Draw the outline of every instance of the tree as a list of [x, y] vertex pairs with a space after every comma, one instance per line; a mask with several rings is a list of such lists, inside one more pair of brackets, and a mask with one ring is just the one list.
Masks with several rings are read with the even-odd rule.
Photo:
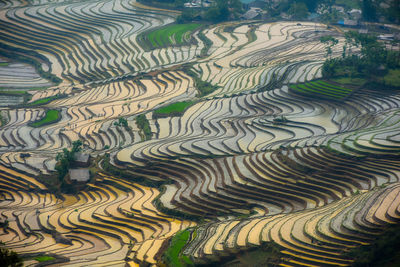
[[399, 23], [400, 21], [400, 0], [394, 0], [392, 1], [391, 2], [390, 7], [387, 11], [388, 14], [387, 15], [388, 20], [395, 23]]
[[121, 116], [118, 120], [118, 122], [114, 122], [114, 125], [117, 126], [122, 126], [126, 128], [128, 128], [128, 124], [126, 119], [122, 117]]
[[[343, 48], [343, 57], [326, 60], [322, 68], [323, 77], [329, 78], [335, 76], [360, 77], [372, 81], [380, 81], [388, 73], [390, 69], [396, 69], [400, 67], [400, 52], [387, 50], [383, 43], [379, 42], [375, 35], [367, 34], [363, 34], [353, 31], [345, 32], [346, 44]], [[359, 54], [351, 54], [351, 50], [352, 46], [361, 47]], [[329, 46], [332, 37], [326, 36], [321, 38], [321, 42], [327, 43]], [[327, 53], [331, 52], [328, 48], [327, 46]], [[349, 50], [348, 54], [345, 53]]]
[[62, 153], [58, 153], [56, 157], [57, 162], [55, 168], [57, 170], [59, 179], [62, 183], [66, 174], [67, 174], [72, 162], [73, 162], [75, 153], [81, 151], [82, 144], [82, 140], [77, 140], [72, 143], [72, 148], [70, 152], [67, 148], [64, 148]]
[[376, 13], [377, 7], [373, 0], [363, 0], [362, 3], [362, 14], [364, 19], [368, 21], [376, 21], [377, 15], [377, 11]]
[[332, 51], [332, 47], [338, 44], [338, 40], [335, 38], [331, 36], [322, 36], [320, 39], [321, 42], [325, 44], [326, 44], [326, 48], [327, 54], [326, 53], [327, 58], [329, 55], [331, 58]]
[[293, 3], [292, 3], [288, 11], [288, 14], [291, 15], [292, 18], [295, 19], [299, 20], [307, 18], [308, 14], [308, 9], [305, 3], [300, 2], [300, 3], [295, 2]]
[[242, 11], [242, 5], [239, 0], [217, 0], [214, 5], [213, 7], [209, 8], [205, 14], [204, 13], [204, 18], [207, 20], [215, 22], [220, 22], [225, 21], [229, 19], [233, 19], [238, 17], [240, 12]]
[[184, 9], [182, 13], [177, 18], [177, 23], [181, 24], [192, 21], [195, 16], [194, 10], [192, 9]]
[[16, 252], [11, 251], [5, 248], [0, 248], [0, 265], [6, 267], [21, 267], [23, 266], [23, 262]]
[[322, 22], [329, 25], [330, 24], [336, 23], [338, 21], [342, 18], [343, 18], [343, 16], [340, 12], [335, 9], [333, 9], [330, 7], [329, 6], [329, 11], [322, 14], [320, 18]]

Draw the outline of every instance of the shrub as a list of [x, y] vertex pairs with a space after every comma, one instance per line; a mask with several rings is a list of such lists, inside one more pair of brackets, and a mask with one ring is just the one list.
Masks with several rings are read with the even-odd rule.
[[136, 123], [138, 127], [141, 131], [143, 135], [143, 139], [146, 140], [150, 140], [152, 136], [151, 130], [149, 122], [144, 114], [141, 114], [136, 117]]
[[1, 266], [8, 267], [21, 267], [23, 266], [23, 262], [22, 260], [17, 253], [9, 250], [5, 248], [0, 248], [0, 260]]

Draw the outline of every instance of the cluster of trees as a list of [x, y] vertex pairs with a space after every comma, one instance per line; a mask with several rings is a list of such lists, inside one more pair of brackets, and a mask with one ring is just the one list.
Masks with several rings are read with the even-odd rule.
[[144, 114], [141, 114], [136, 117], [136, 123], [139, 129], [141, 130], [143, 142], [145, 140], [150, 140], [152, 136], [151, 130], [149, 122]]
[[[321, 42], [325, 44], [326, 44], [326, 50], [327, 54], [326, 55], [327, 57], [332, 55], [332, 50], [333, 46], [334, 46], [339, 43], [338, 39], [335, 38], [331, 36], [322, 36], [320, 39]], [[346, 51], [346, 48], [344, 48], [344, 51]]]
[[381, 0], [362, 0], [361, 6], [363, 14], [363, 19], [367, 21], [378, 21], [381, 16], [383, 16], [386, 20], [390, 22], [399, 23], [400, 21], [400, 0], [394, 0], [390, 1], [389, 6], [389, 8], [382, 8], [380, 4], [385, 1]]
[[370, 245], [357, 247], [349, 252], [348, 256], [355, 259], [353, 266], [358, 267], [381, 266], [400, 266], [400, 226], [392, 226], [386, 230], [383, 234], [377, 237], [374, 242]]
[[[384, 44], [378, 41], [376, 36], [369, 34], [362, 34], [354, 31], [350, 31], [345, 33], [346, 43], [343, 48], [343, 53], [341, 58], [328, 58], [323, 65], [322, 72], [323, 77], [327, 78], [345, 76], [352, 78], [355, 77], [361, 77], [370, 80], [377, 80], [377, 78], [382, 77], [391, 69], [396, 69], [400, 68], [400, 52], [387, 49]], [[330, 43], [335, 42], [333, 37], [325, 37], [321, 42]], [[351, 54], [353, 47], [361, 47], [360, 54]], [[329, 47], [328, 53], [332, 49]]]
[[[318, 7], [322, 4], [329, 8], [329, 12], [324, 13], [321, 17], [321, 21], [328, 22], [338, 21], [341, 17], [338, 11], [331, 7], [338, 1], [334, 0], [280, 0], [282, 1], [266, 4], [266, 9], [271, 17], [277, 17], [286, 12], [292, 19], [300, 20], [307, 18], [310, 12], [315, 12]], [[209, 8], [203, 9], [191, 8], [183, 9], [182, 13], [178, 18], [178, 22], [182, 23], [190, 21], [194, 19], [215, 22], [220, 22], [235, 19], [243, 12], [242, 3], [238, 0], [215, 0], [213, 5]], [[360, 6], [363, 15], [363, 19], [367, 21], [378, 21], [379, 17], [384, 17], [387, 21], [396, 23], [400, 22], [400, 0], [391, 0], [390, 2], [383, 0], [359, 0]], [[185, 2], [189, 2], [189, 0], [139, 0], [144, 3], [160, 3], [166, 7], [177, 8], [182, 9]], [[382, 8], [380, 4], [384, 2], [388, 3], [390, 8]], [[343, 4], [342, 0], [339, 4]]]
[[[336, 22], [341, 18], [341, 14], [336, 10], [331, 7], [338, 1], [332, 0], [298, 0], [294, 1], [286, 0], [282, 0], [276, 4], [267, 6], [267, 10], [272, 17], [278, 16], [282, 13], [286, 13], [294, 19], [304, 19], [308, 17], [309, 12], [315, 12], [320, 5], [325, 5], [329, 11], [323, 14], [320, 19], [324, 22]], [[362, 11], [363, 19], [367, 21], [378, 21], [380, 17], [384, 17], [388, 22], [400, 23], [400, 0], [393, 0], [389, 2], [383, 0], [360, 0], [360, 8]], [[389, 8], [381, 8], [381, 2], [388, 2], [389, 4]], [[343, 0], [339, 4], [343, 5]]]
[[75, 153], [81, 151], [82, 147], [82, 142], [81, 140], [77, 140], [72, 143], [72, 147], [70, 151], [66, 148], [63, 149], [63, 152], [57, 154], [56, 158], [57, 162], [55, 168], [56, 169], [58, 173], [58, 177], [61, 183], [62, 181], [63, 183], [65, 177], [69, 170], [74, 160]]
[[16, 252], [8, 250], [7, 248], [0, 248], [0, 262], [1, 266], [8, 267], [22, 267], [23, 265], [23, 261]]
[[122, 126], [126, 129], [130, 128], [128, 127], [128, 123], [126, 119], [122, 117], [121, 117], [117, 120], [119, 121], [114, 122], [114, 125], [117, 126]]
[[240, 0], [215, 0], [211, 7], [204, 9], [198, 9], [192, 8], [188, 9], [184, 9], [181, 15], [177, 19], [177, 23], [183, 23], [191, 21], [195, 19], [199, 19], [216, 23], [224, 21], [238, 19], [241, 13], [243, 13], [243, 6]]
[[325, 4], [332, 7], [334, 0], [297, 0], [295, 1], [285, 0], [277, 3], [273, 5], [269, 5], [266, 7], [268, 14], [272, 17], [277, 17], [281, 15], [281, 13], [286, 13], [291, 16], [291, 18], [298, 20], [305, 19], [307, 18], [310, 12], [315, 12], [316, 8], [321, 4]]

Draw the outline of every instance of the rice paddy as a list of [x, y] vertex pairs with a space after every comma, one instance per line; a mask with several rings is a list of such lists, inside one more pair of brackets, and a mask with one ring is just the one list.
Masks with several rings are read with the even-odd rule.
[[[357, 246], [371, 244], [375, 237], [400, 221], [400, 94], [396, 91], [375, 91], [364, 88], [362, 81], [324, 80], [320, 71], [327, 52], [319, 37], [331, 35], [338, 39], [338, 44], [332, 48], [332, 58], [341, 56], [345, 39], [342, 33], [318, 23], [290, 21], [262, 22], [229, 22], [215, 25], [173, 24], [179, 13], [141, 5], [128, 0], [44, 1], [5, 1], [0, 4], [1, 52], [17, 53], [31, 60], [32, 68], [18, 62], [0, 62], [0, 81], [5, 104], [0, 109], [0, 222], [8, 222], [7, 231], [0, 227], [0, 239], [6, 247], [25, 257], [25, 266], [36, 266], [40, 261], [68, 266], [177, 266], [209, 264], [221, 266], [229, 259], [249, 255], [260, 256], [258, 249], [268, 247], [278, 251], [280, 266], [351, 266], [354, 259], [343, 253]], [[87, 165], [91, 175], [89, 182], [72, 181], [70, 175], [60, 181], [57, 172], [57, 154], [72, 147], [76, 140], [82, 141], [82, 153], [90, 155]], [[62, 82], [53, 83], [42, 77], [44, 73]], [[21, 97], [22, 92], [31, 98], [26, 104]], [[22, 73], [10, 71], [10, 67], [27, 70]], [[83, 163], [75, 162], [73, 168], [82, 168]]]

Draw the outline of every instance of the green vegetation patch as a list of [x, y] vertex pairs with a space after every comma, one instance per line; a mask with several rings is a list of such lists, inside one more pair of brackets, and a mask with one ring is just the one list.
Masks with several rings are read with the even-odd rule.
[[190, 231], [188, 230], [183, 230], [185, 231], [178, 232], [172, 239], [170, 245], [164, 254], [164, 259], [166, 262], [168, 266], [181, 267], [193, 265], [193, 264], [189, 257], [182, 255], [181, 256], [181, 251], [187, 243], [190, 237]]
[[384, 79], [384, 83], [387, 85], [396, 87], [400, 87], [400, 69], [392, 69], [390, 70], [389, 70], [388, 74], [385, 75], [383, 79]]
[[37, 260], [35, 261], [44, 262], [53, 260], [56, 258], [49, 256], [39, 256], [33, 259]]
[[365, 79], [361, 78], [343, 77], [339, 77], [341, 78], [337, 78], [331, 79], [331, 80], [337, 83], [344, 85], [359, 86], [364, 86], [367, 81]]
[[376, 237], [374, 242], [370, 245], [358, 247], [350, 251], [347, 255], [355, 260], [352, 266], [364, 266], [362, 267], [374, 266], [389, 267], [400, 266], [400, 226], [394, 226], [389, 228], [381, 235]]
[[336, 0], [335, 3], [335, 4], [344, 6], [348, 9], [359, 9], [360, 7], [360, 2], [362, 1], [346, 0]]
[[0, 247], [0, 260], [1, 266], [5, 266], [22, 267], [23, 265], [23, 261], [21, 257], [15, 252], [7, 249], [7, 248]]
[[0, 94], [9, 95], [23, 95], [27, 93], [26, 91], [12, 90], [4, 90], [0, 89]]
[[266, 242], [255, 248], [251, 248], [247, 250], [240, 252], [234, 256], [232, 260], [223, 260], [222, 262], [216, 263], [212, 266], [230, 267], [232, 266], [236, 267], [259, 266], [277, 266], [281, 263], [284, 256], [280, 251], [282, 250], [282, 247], [273, 242]]
[[192, 32], [201, 26], [201, 24], [192, 23], [188, 24], [180, 24], [170, 25], [156, 30], [151, 32], [146, 36], [151, 45], [155, 48], [163, 47], [171, 45], [181, 45], [190, 41], [191, 35]]
[[183, 69], [185, 72], [186, 73], [194, 79], [195, 85], [198, 91], [199, 92], [197, 96], [200, 97], [206, 96], [207, 95], [215, 91], [220, 87], [216, 85], [213, 85], [209, 82], [201, 80], [198, 76], [193, 70], [186, 66]]
[[44, 105], [49, 103], [54, 100], [63, 97], [60, 95], [56, 95], [54, 96], [48, 97], [36, 100], [37, 101], [32, 102], [27, 104], [27, 106], [35, 106]]
[[172, 116], [181, 114], [184, 111], [190, 106], [193, 105], [194, 101], [183, 101], [185, 102], [180, 102], [174, 103], [164, 107], [158, 109], [154, 111], [154, 114], [157, 116]]
[[47, 110], [46, 113], [45, 117], [38, 121], [31, 124], [31, 126], [36, 128], [37, 127], [41, 127], [41, 126], [50, 124], [55, 122], [59, 120], [60, 118], [60, 114], [58, 110], [53, 110]]
[[211, 47], [212, 45], [212, 41], [206, 37], [204, 33], [201, 30], [198, 34], [199, 39], [204, 43], [204, 46], [201, 51], [200, 56], [206, 56], [208, 51]]
[[328, 81], [316, 80], [318, 81], [313, 81], [300, 84], [296, 84], [290, 85], [290, 89], [298, 93], [314, 97], [319, 97], [337, 100], [343, 99], [347, 97], [352, 93], [353, 89], [334, 84]]
[[151, 139], [152, 135], [150, 126], [149, 122], [144, 114], [140, 114], [142, 115], [138, 115], [135, 120], [137, 125], [140, 130], [141, 138], [142, 136], [142, 141], [149, 140]]

